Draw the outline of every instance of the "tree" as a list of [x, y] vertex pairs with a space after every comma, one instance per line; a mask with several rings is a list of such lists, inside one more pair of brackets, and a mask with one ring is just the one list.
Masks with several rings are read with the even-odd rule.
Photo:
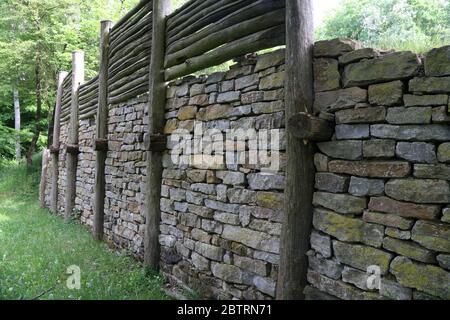
[[366, 0], [344, 0], [334, 13], [329, 16], [317, 32], [318, 39], [324, 39], [338, 37], [347, 37], [362, 41], [369, 46], [379, 47], [387, 49], [411, 50], [419, 52], [426, 51], [433, 47], [449, 44], [450, 38], [450, 0], [380, 0], [376, 1]]
[[[13, 88], [16, 84], [21, 94], [22, 128], [21, 134], [22, 144], [27, 150], [27, 163], [31, 164], [32, 154], [46, 143], [46, 135], [41, 134], [47, 126], [54, 105], [57, 72], [62, 69], [69, 70], [71, 63], [71, 51], [78, 49], [86, 51], [86, 69], [87, 77], [94, 76], [98, 68], [98, 48], [100, 20], [107, 19], [116, 20], [140, 0], [1, 0], [0, 5], [0, 113], [0, 126], [14, 128], [13, 107]], [[1, 151], [3, 157], [11, 158], [15, 156], [5, 150]], [[7, 129], [0, 131], [0, 135], [11, 134]]]

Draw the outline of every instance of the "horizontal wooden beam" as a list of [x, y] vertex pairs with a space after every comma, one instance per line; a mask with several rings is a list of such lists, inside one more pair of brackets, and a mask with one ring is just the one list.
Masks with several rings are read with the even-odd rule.
[[53, 145], [51, 145], [49, 149], [50, 150], [50, 154], [55, 154], [55, 155], [59, 154], [59, 147], [57, 147]]
[[274, 47], [285, 43], [285, 25], [282, 24], [236, 40], [213, 50], [202, 55], [188, 59], [183, 63], [170, 68], [166, 69], [165, 74], [166, 81], [168, 81], [191, 74], [197, 71], [213, 66], [218, 65], [236, 57], [264, 49]]
[[79, 146], [80, 145], [74, 144], [67, 144], [66, 147], [66, 152], [69, 154], [76, 155], [80, 153]]
[[330, 140], [334, 132], [332, 124], [328, 121], [312, 115], [312, 114], [302, 112], [297, 114], [296, 114], [289, 119], [288, 118], [287, 129], [294, 137], [305, 140], [316, 142], [320, 142]]
[[149, 151], [158, 152], [162, 152], [166, 150], [167, 140], [166, 136], [161, 134], [150, 134], [146, 133], [144, 136], [144, 144], [145, 150]]
[[107, 139], [97, 138], [99, 139], [94, 139], [93, 148], [94, 146], [94, 151], [108, 151], [108, 141]]

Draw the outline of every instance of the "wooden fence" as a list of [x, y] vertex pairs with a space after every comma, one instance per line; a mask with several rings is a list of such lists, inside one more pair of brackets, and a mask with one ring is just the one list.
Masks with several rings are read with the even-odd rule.
[[[76, 165], [72, 156], [78, 154], [77, 121], [96, 117], [97, 134], [93, 145], [96, 152], [96, 171], [94, 225], [94, 236], [100, 240], [102, 236], [103, 214], [102, 202], [105, 196], [104, 177], [105, 159], [108, 143], [106, 139], [108, 106], [120, 103], [145, 93], [149, 93], [149, 126], [145, 138], [147, 154], [147, 200], [145, 248], [145, 265], [158, 269], [160, 259], [158, 238], [160, 215], [160, 197], [162, 166], [161, 152], [165, 149], [165, 137], [163, 133], [167, 82], [247, 54], [288, 43], [286, 54], [286, 64], [288, 72], [287, 86], [294, 92], [287, 91], [285, 102], [290, 117], [299, 112], [311, 113], [313, 88], [312, 71], [312, 0], [192, 0], [170, 14], [170, 0], [144, 0], [112, 27], [110, 23], [102, 24], [100, 74], [77, 87], [72, 79], [82, 79], [83, 75], [69, 73], [61, 84], [60, 109], [60, 121], [55, 121], [54, 130], [58, 132], [61, 125], [69, 122], [68, 166], [68, 179], [75, 176]], [[288, 150], [290, 157], [288, 163], [287, 194], [297, 199], [294, 203], [287, 196], [286, 213], [287, 217], [282, 238], [282, 265], [280, 269], [279, 298], [302, 298], [301, 284], [305, 284], [306, 270], [305, 244], [309, 236], [313, 185], [312, 154], [312, 146], [304, 139], [288, 137]], [[73, 184], [67, 181], [66, 211], [73, 208], [74, 197]], [[53, 179], [52, 189], [57, 190], [58, 179]], [[59, 146], [54, 144], [52, 148], [54, 154], [59, 153]], [[76, 91], [76, 108], [73, 107], [74, 87]], [[52, 204], [57, 202], [56, 193], [52, 192]], [[312, 171], [307, 173], [302, 168], [307, 168]], [[81, 68], [72, 72], [80, 73]]]

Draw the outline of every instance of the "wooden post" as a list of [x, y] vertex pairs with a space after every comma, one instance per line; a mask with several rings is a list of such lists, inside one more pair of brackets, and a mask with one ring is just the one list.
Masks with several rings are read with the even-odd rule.
[[[150, 65], [149, 96], [149, 103], [148, 112], [149, 116], [148, 133], [150, 136], [163, 134], [166, 95], [166, 85], [164, 79], [165, 30], [165, 19], [170, 10], [170, 0], [153, 0], [153, 18], [151, 60]], [[160, 211], [161, 184], [162, 174], [162, 154], [160, 150], [147, 150], [147, 178], [145, 238], [144, 241], [144, 265], [156, 270], [159, 269], [160, 249], [159, 245]]]
[[[99, 88], [99, 92], [97, 113], [96, 134], [95, 146], [97, 145], [96, 141], [104, 140], [107, 138], [108, 130], [107, 124], [108, 112], [108, 77], [109, 55], [109, 50], [110, 32], [112, 25], [112, 21], [101, 21], [101, 28], [100, 55]], [[99, 148], [95, 147], [96, 153], [95, 182], [94, 216], [93, 223], [93, 235], [95, 239], [100, 240], [103, 238], [104, 211], [105, 185], [105, 164], [107, 153], [107, 148]]]
[[68, 73], [64, 71], [60, 71], [58, 75], [57, 86], [57, 93], [55, 111], [54, 118], [53, 142], [50, 149], [52, 156], [52, 181], [50, 203], [50, 208], [55, 215], [58, 211], [58, 195], [59, 159], [60, 137], [60, 122], [61, 110], [63, 91], [63, 80], [67, 77]]
[[84, 81], [84, 52], [80, 51], [74, 51], [72, 58], [72, 77], [71, 100], [71, 106], [69, 127], [68, 142], [66, 149], [67, 153], [66, 168], [67, 168], [66, 179], [65, 210], [64, 219], [67, 224], [70, 220], [75, 205], [76, 187], [76, 175], [78, 155], [78, 126], [79, 128], [78, 119], [78, 94], [79, 87]]
[[50, 158], [50, 152], [47, 148], [43, 150], [42, 159], [42, 163], [41, 174], [39, 192], [40, 207], [45, 209], [45, 199], [47, 183], [48, 179], [47, 175], [48, 171], [48, 166]]
[[[313, 162], [314, 152], [314, 146], [311, 141], [298, 139], [291, 132], [287, 132], [287, 160], [285, 198], [285, 218], [282, 231], [280, 249], [280, 262], [277, 289], [277, 299], [287, 300], [300, 299], [304, 298], [303, 290], [306, 285], [306, 277], [308, 265], [306, 253], [309, 248], [309, 239], [312, 216], [312, 201], [315, 171]], [[312, 109], [314, 97], [313, 80], [313, 23], [312, 0], [288, 0], [286, 4], [286, 75], [285, 92], [286, 120], [300, 112], [312, 113]]]

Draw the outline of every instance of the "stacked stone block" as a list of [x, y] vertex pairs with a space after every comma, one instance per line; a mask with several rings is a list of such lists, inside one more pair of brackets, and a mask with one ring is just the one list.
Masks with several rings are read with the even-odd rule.
[[106, 238], [119, 248], [127, 250], [139, 258], [143, 257], [144, 218], [145, 212], [143, 205], [145, 201], [145, 181], [146, 171], [145, 152], [143, 144], [143, 135], [147, 130], [147, 107], [148, 95], [140, 96], [125, 103], [110, 106], [108, 122], [108, 148], [105, 171], [106, 186], [105, 205], [105, 220], [104, 225]]
[[93, 116], [92, 118], [79, 121], [79, 151], [77, 169], [76, 194], [75, 201], [75, 209], [82, 223], [92, 227], [93, 221], [93, 207], [94, 203], [93, 199], [95, 192], [94, 188], [95, 180], [95, 152], [93, 148], [94, 139], [95, 139], [96, 122]]
[[[211, 165], [173, 163], [170, 153], [175, 146], [169, 141], [169, 151], [164, 156], [164, 165], [161, 206], [162, 216], [160, 242], [162, 249], [161, 268], [169, 277], [198, 290], [206, 296], [217, 298], [254, 299], [273, 299], [275, 291], [279, 259], [279, 245], [283, 214], [284, 167], [285, 157], [283, 145], [284, 125], [284, 50], [259, 56], [253, 56], [242, 59], [227, 72], [214, 73], [206, 77], [189, 77], [170, 84], [167, 96], [165, 134], [172, 135], [176, 129], [184, 128], [192, 134], [196, 122], [203, 122], [203, 129], [215, 129], [223, 133], [230, 129], [280, 129], [281, 142], [280, 149], [281, 166], [279, 171], [267, 173], [262, 170], [263, 165], [246, 163], [237, 164], [216, 162]], [[225, 160], [224, 154], [214, 154], [215, 159]], [[223, 137], [225, 146], [232, 142]], [[249, 145], [248, 139], [244, 144], [248, 151]]]
[[[66, 182], [67, 178], [66, 161], [66, 148], [68, 137], [69, 124], [70, 123], [66, 122], [61, 124], [60, 133], [60, 144], [59, 157], [58, 155], [59, 160], [58, 189], [58, 202], [57, 204], [58, 208], [58, 212], [60, 215], [64, 215], [65, 209], [65, 204]], [[48, 170], [49, 174], [52, 172]], [[50, 184], [47, 186], [51, 186], [51, 182]]]
[[[355, 41], [339, 39], [319, 42], [315, 47], [315, 113], [335, 120], [335, 134], [332, 140], [318, 144], [318, 152], [315, 156], [316, 174], [313, 221], [308, 279], [310, 285], [305, 291], [310, 298], [369, 299], [450, 299], [450, 226], [449, 222], [450, 186], [450, 128], [449, 105], [450, 83], [450, 47], [434, 49], [423, 57], [409, 52], [386, 52], [365, 48]], [[381, 273], [381, 287], [371, 285], [369, 278], [375, 265]]]

